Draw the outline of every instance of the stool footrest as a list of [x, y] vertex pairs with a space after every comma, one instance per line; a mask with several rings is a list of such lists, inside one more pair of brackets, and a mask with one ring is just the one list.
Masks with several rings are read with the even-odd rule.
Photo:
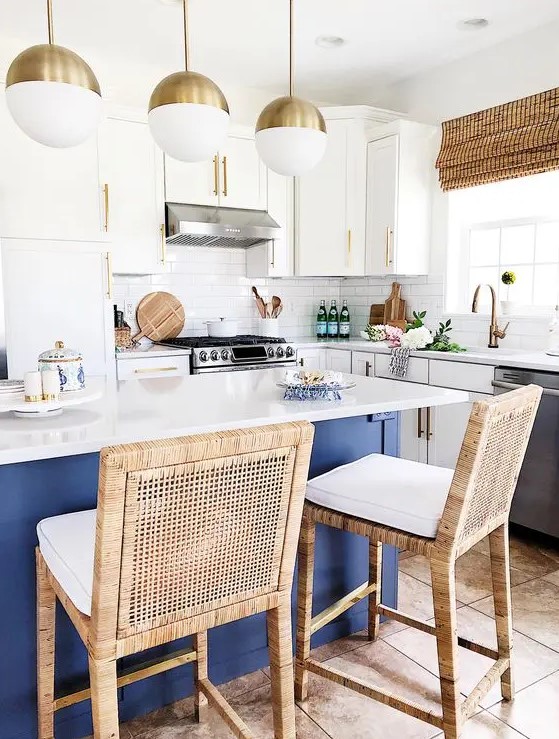
[[348, 594], [312, 618], [311, 625], [311, 634], [315, 633], [361, 600], [377, 589], [377, 584], [365, 582]]
[[327, 667], [321, 663], [310, 659], [305, 661], [305, 668], [317, 675], [335, 682], [360, 694], [397, 709], [408, 715], [415, 717], [438, 728], [443, 729], [443, 721], [442, 716], [433, 713], [412, 702], [404, 700], [390, 693], [331, 667]]
[[480, 702], [489, 692], [502, 675], [510, 666], [510, 658], [502, 658], [497, 660], [487, 673], [481, 679], [473, 690], [461, 705], [463, 720], [467, 720], [477, 709]]
[[211, 705], [219, 714], [224, 721], [238, 739], [253, 739], [254, 735], [250, 731], [248, 727], [237, 713], [233, 709], [221, 694], [217, 688], [206, 678], [198, 680], [198, 686], [200, 690], [206, 697]]
[[[156, 660], [150, 660], [122, 671], [117, 679], [117, 687], [120, 688], [146, 678], [162, 673], [180, 666], [186, 664], [196, 661], [197, 656], [196, 651], [189, 649], [183, 649], [169, 654], [165, 658]], [[57, 711], [68, 706], [90, 699], [92, 691], [88, 688], [83, 690], [64, 695], [59, 697], [54, 700], [54, 710]]]

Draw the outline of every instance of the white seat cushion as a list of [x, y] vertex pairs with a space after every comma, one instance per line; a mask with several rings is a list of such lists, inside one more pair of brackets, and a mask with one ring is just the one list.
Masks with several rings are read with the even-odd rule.
[[96, 509], [62, 515], [42, 520], [37, 526], [37, 532], [40, 550], [45, 561], [55, 578], [78, 610], [87, 615], [91, 615], [91, 609], [96, 522]]
[[306, 496], [307, 500], [330, 509], [424, 537], [435, 538], [448, 494], [454, 470], [443, 468], [378, 454], [373, 454], [308, 481]]

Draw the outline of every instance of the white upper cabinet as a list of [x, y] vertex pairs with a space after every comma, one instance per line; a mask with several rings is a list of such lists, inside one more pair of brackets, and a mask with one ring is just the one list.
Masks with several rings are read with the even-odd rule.
[[147, 123], [139, 121], [110, 117], [102, 123], [99, 132], [100, 176], [103, 208], [103, 225], [112, 244], [114, 273], [139, 274], [157, 273], [165, 266], [164, 225], [165, 221], [164, 208], [163, 155], [153, 141]]
[[401, 120], [386, 125], [376, 130], [367, 147], [367, 190], [366, 275], [400, 274], [427, 274], [429, 266], [429, 255], [431, 220], [431, 197], [434, 174], [434, 127]]
[[57, 149], [44, 146], [28, 138], [14, 123], [7, 109], [3, 86], [0, 86], [0, 237], [12, 237], [50, 239], [103, 240], [101, 205], [99, 193], [97, 138], [93, 136], [79, 146], [67, 149]]
[[255, 246], [246, 250], [246, 276], [249, 278], [293, 276], [293, 245], [294, 239], [293, 212], [294, 178], [284, 177], [268, 169], [268, 211], [270, 215], [281, 227], [281, 231], [278, 237], [272, 241]]
[[371, 127], [387, 120], [387, 113], [359, 106], [346, 108], [326, 108], [322, 110], [327, 125], [328, 141], [324, 158], [311, 172], [298, 178], [296, 185], [296, 273], [303, 276], [328, 276], [365, 275], [365, 260], [367, 164], [367, 144]]
[[165, 156], [165, 198], [170, 202], [265, 210], [267, 206], [266, 177], [266, 168], [258, 157], [253, 133], [248, 131], [230, 134], [221, 151], [216, 153], [212, 161], [196, 163], [185, 163]]

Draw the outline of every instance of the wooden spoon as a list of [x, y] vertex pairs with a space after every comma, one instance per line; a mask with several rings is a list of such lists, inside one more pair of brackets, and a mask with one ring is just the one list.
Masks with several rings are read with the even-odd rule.
[[252, 286], [252, 291], [255, 297], [257, 307], [260, 314], [261, 318], [266, 318], [266, 305], [261, 297], [258, 292], [257, 288], [254, 286]]
[[272, 311], [271, 315], [273, 318], [277, 318], [278, 314], [278, 309], [281, 304], [281, 300], [278, 296], [274, 295], [271, 302], [272, 306]]

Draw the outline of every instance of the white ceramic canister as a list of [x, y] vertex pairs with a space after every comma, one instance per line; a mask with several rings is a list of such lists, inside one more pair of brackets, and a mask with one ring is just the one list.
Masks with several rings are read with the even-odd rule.
[[65, 348], [63, 341], [57, 341], [54, 348], [46, 351], [40, 354], [38, 360], [38, 368], [40, 372], [45, 371], [54, 370], [58, 371], [60, 382], [60, 392], [68, 392], [80, 390], [85, 388], [85, 375], [83, 365], [83, 359], [80, 352], [70, 349]]

